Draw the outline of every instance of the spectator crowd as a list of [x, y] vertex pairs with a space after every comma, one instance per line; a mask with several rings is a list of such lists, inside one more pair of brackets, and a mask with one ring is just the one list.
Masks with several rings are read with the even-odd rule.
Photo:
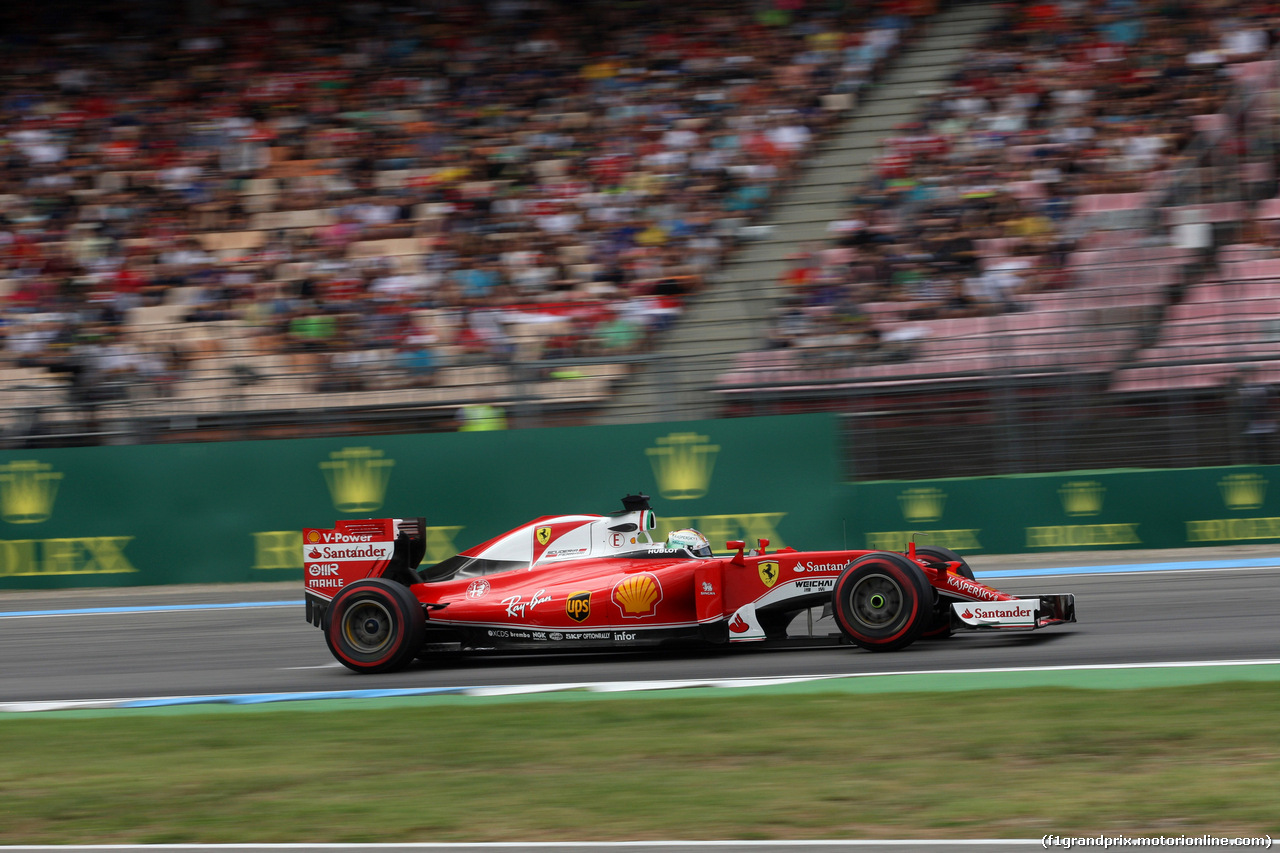
[[[901, 127], [886, 143], [873, 171], [850, 192], [848, 213], [830, 226], [829, 241], [794, 255], [781, 283], [789, 294], [775, 323], [772, 345], [781, 349], [802, 342], [839, 341], [844, 364], [904, 356], [906, 341], [882, 341], [872, 308], [888, 308], [895, 319], [921, 320], [988, 315], [1020, 310], [1026, 295], [1075, 287], [1067, 257], [1092, 239], [1085, 218], [1076, 216], [1081, 198], [1103, 193], [1155, 193], [1186, 160], [1199, 118], [1217, 114], [1235, 89], [1234, 67], [1265, 57], [1273, 41], [1280, 19], [1271, 3], [1209, 0], [1036, 0], [1010, 6], [1005, 23], [982, 41], [915, 123]], [[813, 349], [830, 359], [832, 346]]]
[[[293, 370], [324, 376], [376, 362], [400, 367], [410, 383], [427, 383], [441, 363], [513, 359], [513, 326], [548, 325], [533, 357], [549, 359], [636, 352], [669, 321], [806, 152], [932, 8], [928, 0], [889, 0], [868, 4], [694, 0], [680, 4], [499, 0], [488, 2], [149, 2], [52, 3], [7, 5], [0, 13], [0, 330], [6, 364], [66, 374], [74, 393], [89, 398], [137, 383], [162, 388], [220, 349], [222, 334], [145, 336], [156, 317], [186, 328], [229, 322], [251, 331], [258, 352], [286, 356]], [[876, 287], [924, 288], [924, 269], [969, 270], [970, 240], [1019, 220], [1020, 238], [1037, 247], [1054, 246], [1056, 207], [1027, 207], [996, 188], [1001, 141], [1013, 133], [1064, 147], [1033, 164], [1054, 199], [1078, 147], [1110, 148], [1137, 133], [1177, 133], [1175, 117], [1143, 118], [1184, 96], [1217, 97], [1211, 71], [1189, 65], [1172, 95], [1152, 80], [1128, 98], [1130, 124], [1102, 126], [1111, 99], [1091, 90], [1143, 67], [1136, 53], [1104, 73], [1074, 64], [1057, 70], [1072, 97], [1052, 102], [1009, 71], [1046, 61], [1050, 43], [1023, 28], [974, 59], [951, 100], [936, 104], [925, 126], [950, 144], [914, 146], [903, 165], [864, 187], [841, 239], [848, 269], [875, 268]], [[1144, 41], [1182, 39], [1198, 18]], [[1177, 147], [1169, 145], [1120, 155], [1159, 159]], [[1064, 39], [1074, 20], [1062, 15]]]

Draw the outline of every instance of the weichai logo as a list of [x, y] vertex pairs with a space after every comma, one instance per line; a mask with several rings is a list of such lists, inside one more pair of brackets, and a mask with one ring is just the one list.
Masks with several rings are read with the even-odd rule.
[[569, 596], [566, 600], [566, 613], [573, 620], [580, 623], [585, 621], [589, 617], [591, 609], [591, 591], [580, 591]]

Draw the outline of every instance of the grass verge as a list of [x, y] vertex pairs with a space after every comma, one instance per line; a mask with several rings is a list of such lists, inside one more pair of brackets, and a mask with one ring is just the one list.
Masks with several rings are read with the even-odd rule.
[[0, 720], [0, 844], [342, 841], [505, 841], [530, 840], [1029, 837], [1107, 832], [1280, 835], [1280, 684], [1263, 683], [1106, 692], [1055, 688], [949, 693], [661, 698], [334, 711], [288, 711], [162, 715], [8, 717]]

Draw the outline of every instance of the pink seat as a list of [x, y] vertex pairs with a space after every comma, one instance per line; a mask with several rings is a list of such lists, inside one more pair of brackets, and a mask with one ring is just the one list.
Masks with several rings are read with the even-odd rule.
[[1280, 198], [1270, 198], [1259, 201], [1255, 214], [1255, 218], [1260, 219], [1280, 219]]

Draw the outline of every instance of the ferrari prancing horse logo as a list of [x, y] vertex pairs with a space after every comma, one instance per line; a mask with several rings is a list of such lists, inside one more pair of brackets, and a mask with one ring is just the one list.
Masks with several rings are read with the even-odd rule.
[[779, 576], [779, 565], [777, 561], [761, 561], [758, 565], [758, 572], [761, 580], [766, 586], [771, 588], [776, 582]]
[[543, 546], [547, 545], [551, 538], [552, 532], [551, 527], [538, 527], [535, 532], [535, 536], [538, 543]]

